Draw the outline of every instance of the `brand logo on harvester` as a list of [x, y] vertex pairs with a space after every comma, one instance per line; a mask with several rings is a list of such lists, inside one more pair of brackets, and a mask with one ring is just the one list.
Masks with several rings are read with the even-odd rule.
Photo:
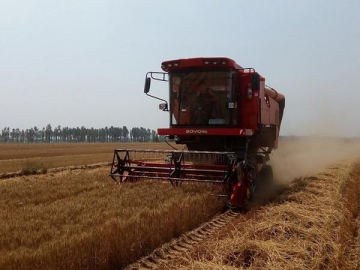
[[193, 130], [186, 130], [186, 133], [189, 134], [207, 134], [208, 132], [207, 130], [195, 129]]

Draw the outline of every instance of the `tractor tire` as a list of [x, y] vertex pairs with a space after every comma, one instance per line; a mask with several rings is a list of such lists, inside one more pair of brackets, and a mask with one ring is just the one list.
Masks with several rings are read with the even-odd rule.
[[269, 165], [265, 165], [259, 173], [258, 175], [258, 179], [256, 187], [257, 191], [254, 194], [254, 198], [252, 201], [252, 206], [256, 206], [263, 205], [267, 202], [273, 197], [275, 185], [273, 175], [273, 171], [271, 166]]
[[266, 186], [267, 185], [272, 185], [274, 181], [273, 175], [273, 171], [271, 166], [266, 164], [260, 172], [260, 178], [261, 184]]

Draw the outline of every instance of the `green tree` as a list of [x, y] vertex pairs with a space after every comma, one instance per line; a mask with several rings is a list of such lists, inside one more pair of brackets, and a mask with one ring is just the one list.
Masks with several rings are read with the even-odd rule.
[[33, 131], [33, 142], [38, 142], [40, 137], [40, 132], [37, 126], [34, 126]]
[[123, 126], [122, 130], [122, 134], [125, 142], [126, 140], [127, 142], [128, 134], [129, 136], [129, 131], [127, 127], [125, 126]]
[[10, 127], [6, 127], [2, 130], [1, 137], [1, 141], [6, 143], [7, 142], [9, 141], [10, 137]]
[[26, 139], [25, 132], [23, 129], [21, 132], [20, 139], [21, 144], [22, 143], [26, 143]]
[[55, 141], [56, 143], [60, 141], [61, 130], [61, 126], [59, 124], [54, 130]]
[[51, 142], [52, 132], [53, 134], [52, 128], [50, 124], [48, 124], [45, 129], [45, 142], [49, 143]]
[[154, 142], [159, 142], [159, 137], [154, 129], [153, 131], [152, 129], [151, 134], [151, 140]]

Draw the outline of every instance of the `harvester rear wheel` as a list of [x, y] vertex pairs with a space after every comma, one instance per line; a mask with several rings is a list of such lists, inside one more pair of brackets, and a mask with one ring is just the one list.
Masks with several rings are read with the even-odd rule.
[[271, 166], [266, 164], [260, 172], [260, 180], [262, 184], [266, 185], [270, 185], [272, 184], [274, 180], [273, 179], [273, 171]]
[[258, 174], [257, 190], [254, 194], [254, 198], [252, 202], [252, 206], [260, 205], [264, 204], [270, 200], [276, 193], [275, 192], [275, 187], [272, 167], [269, 165], [265, 165], [260, 171]]

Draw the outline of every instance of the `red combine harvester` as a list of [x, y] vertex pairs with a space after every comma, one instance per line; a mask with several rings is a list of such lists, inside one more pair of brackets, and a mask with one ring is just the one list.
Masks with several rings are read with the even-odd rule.
[[[159, 105], [160, 110], [169, 112], [170, 128], [158, 128], [158, 134], [174, 140], [177, 144], [186, 145], [187, 150], [159, 150], [115, 149], [110, 175], [116, 183], [141, 179], [162, 180], [169, 181], [175, 186], [187, 181], [193, 181], [211, 183], [221, 183], [225, 188], [229, 207], [243, 207], [252, 195], [258, 183], [272, 181], [272, 167], [266, 163], [272, 150], [277, 148], [279, 131], [285, 105], [285, 97], [274, 89], [265, 85], [265, 79], [252, 68], [243, 68], [234, 61], [228, 58], [218, 57], [170, 60], [163, 62], [161, 67], [164, 72], [148, 72], [146, 76], [144, 92], [149, 96], [165, 102]], [[169, 82], [169, 103], [164, 99], [149, 95], [151, 80]]]

